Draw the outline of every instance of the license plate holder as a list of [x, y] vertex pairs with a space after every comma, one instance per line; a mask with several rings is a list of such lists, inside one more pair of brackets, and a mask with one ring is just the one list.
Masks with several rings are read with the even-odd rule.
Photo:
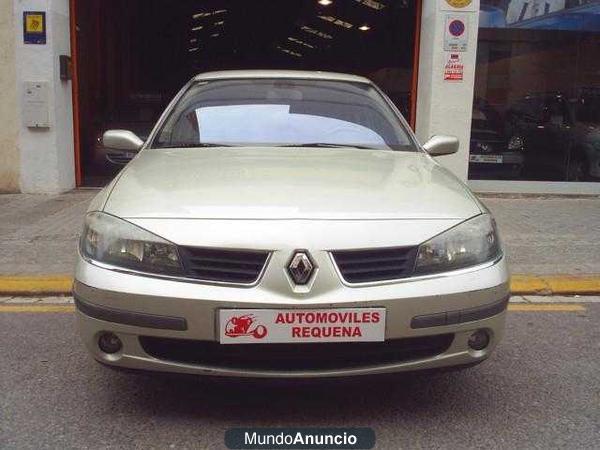
[[338, 342], [381, 342], [385, 340], [386, 309], [382, 307], [372, 307], [360, 308], [296, 309], [219, 309], [218, 314], [218, 335], [220, 344], [260, 344]]
[[470, 162], [478, 163], [503, 164], [503, 155], [490, 154], [488, 155], [472, 154], [468, 157]]

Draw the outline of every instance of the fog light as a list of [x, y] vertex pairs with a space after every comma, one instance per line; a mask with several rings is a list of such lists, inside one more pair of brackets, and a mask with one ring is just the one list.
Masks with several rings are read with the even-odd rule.
[[468, 344], [471, 349], [476, 350], [483, 350], [488, 346], [490, 342], [490, 338], [489, 333], [485, 330], [477, 330], [469, 337]]
[[106, 332], [101, 334], [98, 340], [98, 346], [103, 352], [108, 354], [112, 354], [116, 353], [121, 350], [122, 346], [121, 340], [113, 333]]

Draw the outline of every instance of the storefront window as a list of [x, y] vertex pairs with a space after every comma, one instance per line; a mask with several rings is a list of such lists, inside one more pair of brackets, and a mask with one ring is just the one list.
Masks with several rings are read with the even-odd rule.
[[600, 181], [600, 0], [481, 0], [480, 22], [470, 150], [469, 178], [474, 179], [496, 179], [562, 181]]

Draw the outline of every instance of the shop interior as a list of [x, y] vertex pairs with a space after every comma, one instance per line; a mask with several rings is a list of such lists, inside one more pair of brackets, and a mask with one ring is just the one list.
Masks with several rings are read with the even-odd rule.
[[129, 155], [108, 159], [100, 137], [105, 130], [113, 128], [130, 129], [145, 139], [161, 112], [175, 94], [193, 75], [206, 71], [229, 69], [279, 69], [322, 70], [354, 73], [370, 77], [386, 92], [408, 119], [414, 114], [413, 77], [417, 0], [180, 0], [176, 2], [165, 0], [81, 0], [75, 2], [75, 27], [78, 117], [75, 124], [79, 131], [78, 147], [80, 184], [87, 186], [103, 186], [125, 165]]

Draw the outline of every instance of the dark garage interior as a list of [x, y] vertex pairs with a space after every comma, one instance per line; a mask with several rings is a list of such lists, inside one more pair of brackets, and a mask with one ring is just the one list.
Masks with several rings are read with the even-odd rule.
[[355, 73], [369, 77], [384, 90], [408, 119], [411, 113], [417, 0], [180, 0], [176, 2], [160, 0], [80, 0], [74, 2], [77, 56], [76, 61], [78, 115], [75, 124], [79, 130], [79, 181], [83, 186], [103, 186], [122, 168], [128, 157], [107, 159], [100, 137], [107, 128], [128, 128], [143, 138], [147, 136], [162, 110], [179, 89], [195, 74], [206, 71], [226, 69], [279, 69], [322, 70]]

